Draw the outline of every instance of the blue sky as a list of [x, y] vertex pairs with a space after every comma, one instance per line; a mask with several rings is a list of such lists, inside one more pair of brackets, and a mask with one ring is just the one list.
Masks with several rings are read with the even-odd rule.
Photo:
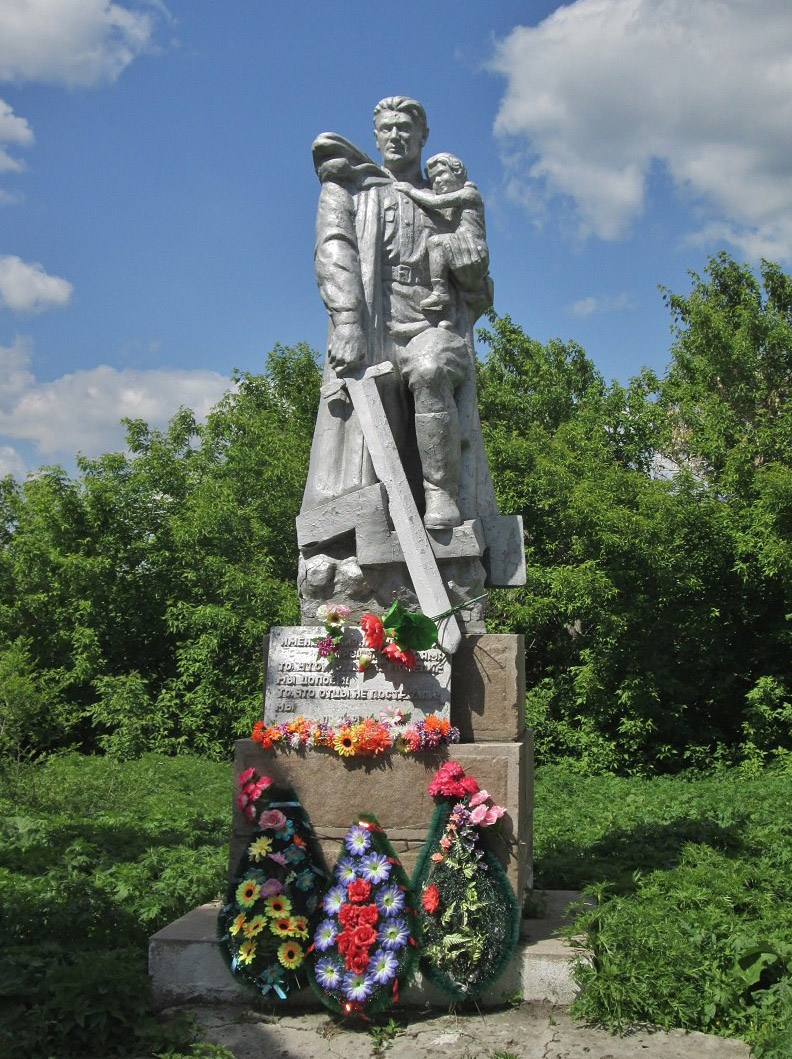
[[139, 416], [161, 427], [182, 403], [203, 414], [227, 387], [232, 367], [258, 372], [275, 342], [323, 344], [326, 322], [312, 274], [313, 223], [318, 184], [310, 162], [310, 142], [320, 131], [335, 130], [373, 153], [370, 109], [385, 94], [410, 94], [425, 103], [431, 127], [428, 151], [450, 150], [463, 158], [485, 197], [496, 305], [541, 341], [556, 336], [580, 342], [607, 378], [627, 379], [646, 363], [662, 373], [669, 357], [670, 323], [657, 286], [688, 290], [688, 270], [703, 271], [708, 255], [722, 248], [753, 264], [763, 255], [788, 265], [792, 249], [792, 12], [786, 0], [582, 0], [563, 6], [543, 0], [380, 4], [346, 0], [278, 4], [264, 0], [0, 0], [0, 473], [23, 474], [42, 463], [61, 462], [71, 471], [73, 456], [123, 448], [122, 416]]

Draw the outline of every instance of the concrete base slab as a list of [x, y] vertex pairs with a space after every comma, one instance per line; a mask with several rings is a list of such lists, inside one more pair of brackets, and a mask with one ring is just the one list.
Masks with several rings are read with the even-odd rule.
[[[149, 945], [149, 972], [152, 982], [153, 1003], [156, 1009], [183, 1004], [232, 1004], [265, 1007], [269, 1005], [234, 979], [223, 960], [216, 937], [216, 925], [219, 903], [210, 903], [198, 907], [153, 935]], [[493, 989], [481, 1003], [482, 1007], [498, 1006], [514, 998], [568, 1005], [574, 998], [576, 990], [571, 971], [576, 952], [553, 935], [563, 921], [563, 909], [579, 895], [571, 891], [548, 892], [544, 918], [524, 920], [521, 942], [510, 964]], [[450, 1000], [418, 975], [409, 988], [402, 991], [401, 1006], [416, 1008], [433, 1007], [447, 1009]], [[319, 1003], [311, 990], [306, 990], [289, 997], [287, 1008], [315, 1008]]]
[[195, 1008], [194, 1012], [202, 1038], [229, 1048], [237, 1059], [276, 1059], [370, 1059], [384, 1056], [388, 1059], [438, 1059], [439, 1055], [467, 1059], [491, 1059], [497, 1055], [526, 1059], [717, 1059], [749, 1059], [749, 1047], [742, 1041], [683, 1031], [655, 1032], [644, 1028], [621, 1036], [575, 1023], [563, 1009], [551, 1005], [523, 1003], [496, 1012], [457, 1014], [409, 1012], [409, 1016], [396, 1017], [388, 1030], [343, 1025], [327, 1013], [284, 1013], [274, 1016], [254, 1011], [216, 1007]]

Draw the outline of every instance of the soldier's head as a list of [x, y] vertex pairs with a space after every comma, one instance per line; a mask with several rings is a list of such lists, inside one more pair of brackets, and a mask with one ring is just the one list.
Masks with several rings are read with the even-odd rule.
[[402, 96], [383, 98], [374, 108], [374, 135], [377, 146], [380, 151], [384, 168], [398, 176], [406, 176], [420, 170], [421, 152], [429, 133], [425, 110], [422, 105], [414, 99]]

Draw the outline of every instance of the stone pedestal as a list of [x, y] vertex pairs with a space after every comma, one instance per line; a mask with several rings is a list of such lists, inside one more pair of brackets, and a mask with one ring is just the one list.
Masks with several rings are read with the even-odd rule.
[[[528, 732], [517, 741], [458, 744], [447, 751], [406, 756], [390, 755], [384, 759], [343, 759], [327, 751], [289, 752], [265, 750], [249, 739], [236, 742], [234, 773], [250, 767], [272, 779], [276, 785], [293, 788], [307, 813], [329, 868], [336, 863], [342, 838], [361, 812], [375, 813], [409, 875], [413, 869], [428, 830], [435, 802], [427, 793], [427, 787], [440, 762], [453, 756], [508, 813], [502, 820], [502, 838], [493, 840], [493, 845], [518, 896], [532, 884], [531, 864], [532, 740]], [[235, 806], [230, 854], [230, 870], [233, 874], [254, 828]]]
[[[386, 831], [409, 876], [428, 832], [434, 805], [426, 789], [441, 761], [454, 757], [507, 812], [501, 823], [501, 838], [490, 837], [519, 899], [532, 884], [533, 743], [524, 721], [525, 676], [523, 636], [484, 634], [465, 637], [451, 661], [451, 722], [460, 729], [461, 742], [442, 751], [408, 756], [393, 754], [381, 758], [340, 758], [328, 751], [266, 751], [249, 739], [236, 742], [235, 774], [249, 767], [272, 778], [277, 785], [294, 788], [308, 815], [330, 869], [335, 864], [343, 836], [360, 813], [373, 812]], [[236, 806], [234, 811], [229, 870], [233, 874], [253, 828]], [[357, 699], [348, 705], [351, 715], [361, 711]], [[375, 703], [366, 704], [376, 716]]]

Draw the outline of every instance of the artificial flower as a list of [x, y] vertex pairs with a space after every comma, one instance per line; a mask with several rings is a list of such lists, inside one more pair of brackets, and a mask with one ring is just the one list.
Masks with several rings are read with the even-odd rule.
[[432, 883], [425, 888], [422, 894], [421, 900], [424, 910], [430, 914], [434, 914], [438, 909], [440, 901], [439, 891], [436, 884]]
[[238, 777], [238, 783], [242, 786], [252, 779], [255, 774], [255, 769], [251, 767], [242, 771]]
[[331, 990], [335, 989], [340, 985], [342, 977], [341, 969], [337, 962], [331, 957], [325, 957], [317, 961], [315, 968], [315, 975], [318, 982], [324, 989]]
[[241, 944], [238, 954], [239, 961], [244, 964], [248, 964], [252, 962], [255, 957], [256, 951], [256, 942], [253, 940], [246, 940]]
[[347, 897], [350, 902], [355, 903], [359, 903], [367, 901], [370, 895], [371, 889], [371, 884], [364, 879], [360, 878], [355, 880], [347, 885]]
[[391, 868], [388, 859], [385, 855], [371, 852], [362, 858], [361, 863], [361, 873], [364, 879], [370, 883], [375, 884], [386, 881], [390, 875]]
[[405, 903], [405, 898], [404, 893], [398, 886], [394, 885], [381, 890], [376, 896], [376, 901], [377, 907], [384, 917], [390, 917], [402, 911]]
[[343, 990], [346, 997], [353, 1001], [362, 1001], [366, 1000], [373, 990], [373, 986], [372, 979], [364, 973], [358, 972], [349, 972], [344, 976], [343, 983]]
[[250, 859], [256, 862], [263, 860], [271, 848], [272, 844], [271, 839], [265, 836], [260, 836], [252, 842], [248, 848], [248, 852]]
[[290, 969], [298, 967], [302, 962], [304, 958], [304, 952], [300, 944], [295, 941], [289, 941], [280, 945], [277, 951], [278, 959], [285, 968]]
[[273, 933], [281, 937], [291, 936], [294, 934], [291, 916], [286, 915], [271, 919], [270, 926]]
[[365, 645], [374, 650], [378, 651], [382, 649], [385, 635], [384, 628], [381, 618], [371, 613], [364, 613], [360, 620], [360, 626], [363, 631]]
[[370, 835], [367, 829], [355, 824], [347, 833], [345, 837], [345, 844], [348, 851], [354, 855], [361, 855], [369, 850], [371, 843]]
[[265, 908], [268, 915], [272, 917], [280, 917], [284, 915], [288, 915], [291, 911], [291, 901], [284, 895], [280, 894], [269, 897], [265, 902]]
[[308, 922], [306, 916], [292, 916], [292, 931], [295, 936], [303, 938], [307, 938], [308, 934]]
[[246, 922], [246, 918], [244, 913], [239, 913], [232, 922], [229, 928], [229, 933], [233, 936], [237, 935], [243, 929]]
[[341, 857], [336, 866], [335, 875], [339, 883], [346, 885], [358, 877], [358, 872], [359, 862], [348, 856]]
[[394, 663], [402, 666], [407, 669], [411, 670], [415, 668], [418, 660], [415, 652], [408, 648], [402, 650], [395, 642], [391, 641], [382, 649], [382, 653], [385, 658]]
[[262, 899], [279, 894], [283, 891], [283, 883], [274, 878], [269, 878], [260, 884], [260, 891], [259, 895]]
[[244, 924], [243, 930], [246, 937], [253, 937], [264, 929], [267, 921], [265, 916], [258, 914]]
[[330, 948], [335, 941], [337, 934], [336, 926], [333, 920], [326, 919], [319, 923], [314, 936], [314, 945], [317, 950], [323, 952]]
[[326, 624], [335, 625], [342, 624], [351, 613], [350, 608], [345, 605], [332, 603], [320, 605], [317, 609], [316, 615], [320, 620]]
[[361, 924], [353, 930], [353, 939], [355, 947], [366, 948], [371, 947], [377, 939], [377, 933], [372, 927], [367, 924]]
[[258, 825], [260, 829], [280, 831], [286, 823], [286, 817], [279, 809], [270, 809], [262, 812], [259, 818]]
[[338, 732], [335, 737], [333, 745], [336, 752], [341, 756], [351, 756], [355, 754], [356, 750], [354, 733], [352, 728], [348, 726], [344, 726]]
[[379, 932], [379, 938], [382, 945], [387, 949], [393, 950], [401, 948], [406, 945], [410, 935], [406, 922], [400, 918], [396, 918], [384, 923]]
[[324, 911], [329, 915], [336, 915], [346, 899], [346, 888], [337, 885], [326, 893], [322, 903]]
[[298, 845], [295, 838], [295, 843], [289, 846], [286, 850], [284, 855], [285, 861], [289, 864], [297, 864], [304, 860], [306, 856], [305, 850]]
[[370, 961], [370, 956], [367, 950], [362, 948], [353, 948], [348, 954], [345, 961], [347, 970], [360, 973], [365, 972], [369, 965]]
[[252, 907], [259, 895], [259, 886], [253, 879], [244, 879], [239, 885], [235, 893], [236, 900], [239, 905], [245, 908]]
[[371, 665], [373, 661], [373, 656], [371, 653], [363, 651], [357, 657], [357, 672], [365, 672]]
[[398, 961], [392, 952], [385, 950], [377, 950], [371, 959], [369, 972], [376, 983], [381, 984], [386, 984], [395, 977], [398, 965]]
[[316, 645], [318, 654], [320, 658], [334, 660], [335, 656], [335, 649], [337, 645], [332, 637], [328, 636], [319, 640]]
[[296, 876], [295, 883], [300, 890], [307, 891], [313, 887], [315, 878], [313, 872], [309, 869], [305, 869]]

